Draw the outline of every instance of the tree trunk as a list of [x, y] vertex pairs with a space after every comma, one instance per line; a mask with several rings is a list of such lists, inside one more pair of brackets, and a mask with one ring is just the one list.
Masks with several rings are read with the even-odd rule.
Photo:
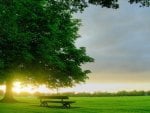
[[13, 98], [13, 94], [12, 87], [13, 89], [13, 84], [12, 80], [7, 80], [5, 86], [6, 84], [6, 89], [4, 97], [1, 101], [2, 102], [9, 102], [7, 103], [12, 102], [18, 102]]

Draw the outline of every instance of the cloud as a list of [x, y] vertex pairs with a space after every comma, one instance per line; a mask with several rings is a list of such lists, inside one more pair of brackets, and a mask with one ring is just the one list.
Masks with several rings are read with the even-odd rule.
[[[109, 9], [92, 6], [86, 9], [86, 10], [83, 14], [79, 14], [75, 16], [82, 19], [82, 24], [80, 31], [81, 38], [77, 40], [77, 46], [85, 46], [87, 49], [87, 53], [91, 56], [95, 58], [95, 63], [86, 65], [85, 68], [89, 68], [89, 69], [93, 70], [93, 75], [95, 74], [100, 78], [106, 74], [108, 75], [106, 76], [112, 78], [111, 77], [116, 79], [122, 77], [122, 79], [128, 81], [129, 77], [125, 77], [128, 76], [132, 76], [132, 74], [137, 75], [134, 81], [139, 81], [140, 79], [144, 81], [145, 78], [147, 82], [147, 77], [150, 72], [150, 37], [149, 39], [150, 33], [149, 31], [150, 27], [150, 21], [149, 23], [150, 17], [150, 8], [140, 8], [137, 6], [129, 6], [131, 5], [124, 3], [126, 2], [122, 2], [120, 7], [122, 7], [120, 9], [116, 10]], [[107, 79], [108, 80], [109, 79], [105, 77], [105, 79]], [[92, 75], [91, 78], [92, 80]]]

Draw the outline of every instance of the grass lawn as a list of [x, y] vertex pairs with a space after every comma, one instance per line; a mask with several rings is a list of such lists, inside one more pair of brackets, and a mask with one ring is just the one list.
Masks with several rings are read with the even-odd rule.
[[139, 96], [129, 97], [125, 96], [127, 97], [72, 97], [69, 99], [77, 101], [73, 104], [72, 105], [71, 109], [61, 109], [60, 105], [58, 104], [49, 105], [49, 109], [48, 107], [40, 107], [39, 105], [39, 101], [37, 98], [31, 97], [17, 97], [16, 99], [20, 101], [20, 103], [14, 103], [10, 104], [6, 103], [0, 103], [0, 113], [150, 113], [150, 96]]

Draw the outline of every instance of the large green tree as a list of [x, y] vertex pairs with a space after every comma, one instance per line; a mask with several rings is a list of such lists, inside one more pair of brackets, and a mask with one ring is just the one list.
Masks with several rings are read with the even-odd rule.
[[[75, 40], [79, 37], [78, 32], [77, 34], [80, 25], [80, 21], [72, 17], [73, 14], [79, 11], [83, 11], [87, 7], [89, 3], [97, 5], [101, 5], [102, 7], [115, 8], [119, 8], [118, 0], [88, 0], [90, 1], [82, 0], [0, 0], [0, 81], [6, 84], [6, 93], [3, 101], [14, 101], [12, 93], [12, 84], [15, 79], [22, 79], [24, 78], [41, 83], [44, 83], [52, 87], [60, 87], [71, 86], [76, 83], [84, 82], [87, 77], [87, 73], [91, 72], [88, 70], [83, 70], [81, 67], [82, 64], [93, 61], [93, 59], [87, 55], [84, 47], [78, 48], [75, 45]], [[142, 6], [149, 6], [149, 0], [130, 0], [130, 3], [141, 3]], [[19, 72], [18, 76], [14, 75]]]
[[3, 101], [13, 101], [12, 90], [12, 84], [16, 77], [14, 73], [21, 73], [16, 79], [23, 78], [27, 78], [31, 80], [47, 84], [52, 87], [60, 87], [71, 86], [76, 83], [83, 82], [87, 78], [86, 74], [90, 72], [89, 70], [82, 70], [80, 66], [87, 62], [91, 62], [94, 60], [86, 54], [85, 48], [82, 47], [78, 49], [75, 45], [75, 41], [79, 36], [77, 32], [80, 24], [79, 20], [72, 18], [72, 13], [78, 10], [77, 6], [71, 7], [69, 2], [52, 0], [48, 1], [40, 0], [4, 0], [0, 2], [0, 65], [0, 80], [6, 84], [6, 93]]

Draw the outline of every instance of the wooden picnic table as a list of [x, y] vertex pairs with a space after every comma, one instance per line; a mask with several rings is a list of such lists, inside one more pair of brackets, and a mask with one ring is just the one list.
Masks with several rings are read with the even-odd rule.
[[40, 96], [38, 97], [40, 100], [40, 106], [45, 107], [49, 106], [48, 105], [48, 103], [58, 103], [62, 104], [62, 107], [65, 108], [70, 108], [72, 103], [75, 103], [75, 101], [70, 101], [68, 96]]

